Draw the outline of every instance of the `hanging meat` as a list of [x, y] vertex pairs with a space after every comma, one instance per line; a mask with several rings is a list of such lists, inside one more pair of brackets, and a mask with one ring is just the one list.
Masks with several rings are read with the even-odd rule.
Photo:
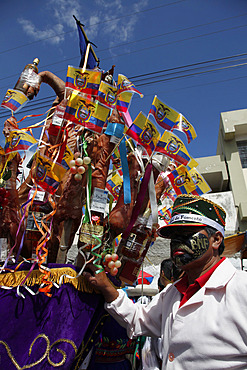
[[[5, 153], [1, 155], [2, 169], [6, 168], [2, 176], [4, 188], [0, 188], [1, 192], [0, 196], [3, 203], [5, 198], [6, 200], [4, 206], [1, 210], [0, 221], [1, 255], [1, 261], [3, 261], [7, 258], [7, 254], [14, 245], [13, 255], [16, 256], [20, 243], [23, 231], [22, 227], [17, 236], [18, 227], [20, 220], [20, 208], [18, 194], [16, 186], [18, 173], [19, 173], [19, 166], [21, 162], [21, 158], [18, 152], [7, 154]], [[18, 130], [18, 126], [16, 118], [12, 116], [4, 122], [3, 134], [7, 140], [12, 130]]]

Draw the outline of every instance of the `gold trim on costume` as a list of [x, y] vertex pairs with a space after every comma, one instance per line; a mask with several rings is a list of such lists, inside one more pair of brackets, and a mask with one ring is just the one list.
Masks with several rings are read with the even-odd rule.
[[[73, 285], [76, 290], [88, 293], [99, 293], [82, 275], [76, 276], [78, 275], [76, 271], [69, 267], [64, 267], [58, 268], [49, 269], [50, 273], [49, 280], [57, 284], [60, 284], [60, 279], [62, 284], [66, 284], [68, 283]], [[26, 270], [24, 271], [12, 271], [5, 273], [0, 273], [0, 287], [11, 287], [13, 288], [21, 285], [21, 284], [29, 273], [30, 274], [27, 279], [25, 282], [25, 286], [41, 285], [42, 281], [44, 275], [38, 270], [34, 270], [31, 272]], [[110, 282], [114, 287], [118, 289], [120, 287], [115, 286], [111, 279]]]
[[45, 353], [36, 361], [30, 364], [26, 365], [22, 367], [18, 364], [12, 353], [10, 348], [6, 342], [0, 340], [0, 344], [3, 344], [7, 352], [7, 354], [14, 365], [18, 370], [22, 370], [31, 368], [39, 364], [47, 357], [47, 362], [54, 367], [58, 367], [63, 365], [66, 361], [67, 357], [67, 355], [65, 351], [60, 349], [57, 349], [58, 352], [62, 354], [62, 360], [58, 363], [54, 363], [50, 358], [50, 352], [53, 347], [59, 343], [70, 343], [73, 348], [75, 352], [75, 356], [77, 353], [77, 348], [74, 342], [71, 340], [65, 338], [63, 339], [59, 339], [56, 341], [51, 345], [50, 346], [50, 341], [47, 335], [43, 334], [39, 334], [32, 342], [28, 352], [29, 356], [31, 356], [32, 351], [34, 343], [40, 338], [46, 339], [45, 340], [47, 345], [46, 348]]
[[[60, 283], [60, 279], [62, 279], [62, 284], [68, 283], [73, 285], [77, 290], [88, 293], [98, 293], [87, 281], [83, 276], [77, 276], [77, 272], [71, 268], [67, 267], [59, 268], [50, 269], [51, 273], [49, 277], [50, 281], [54, 282], [58, 284]], [[16, 287], [20, 285], [24, 280], [29, 273], [29, 271], [17, 271], [13, 272], [4, 273], [0, 274], [0, 286], [12, 287]], [[30, 274], [25, 282], [25, 286], [32, 286], [36, 284], [39, 285], [42, 283], [43, 274], [38, 270], [33, 270]]]

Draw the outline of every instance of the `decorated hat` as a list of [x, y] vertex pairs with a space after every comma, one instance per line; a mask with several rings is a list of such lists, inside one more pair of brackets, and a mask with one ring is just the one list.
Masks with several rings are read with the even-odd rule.
[[169, 224], [165, 226], [158, 229], [158, 235], [165, 238], [170, 238], [176, 227], [197, 226], [210, 226], [221, 232], [224, 237], [225, 221], [226, 214], [223, 208], [211, 201], [202, 197], [196, 196], [189, 194], [181, 195], [176, 198], [173, 205], [171, 217]]

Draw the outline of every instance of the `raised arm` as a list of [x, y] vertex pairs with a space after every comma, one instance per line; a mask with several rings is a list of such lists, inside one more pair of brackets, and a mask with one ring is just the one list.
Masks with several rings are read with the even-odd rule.
[[83, 273], [85, 278], [97, 289], [102, 293], [106, 301], [105, 308], [114, 318], [119, 324], [127, 329], [128, 336], [131, 338], [142, 335], [148, 336], [159, 337], [161, 336], [161, 323], [162, 299], [159, 295], [155, 296], [148, 306], [136, 304], [128, 298], [124, 291], [120, 289], [118, 290], [113, 286], [106, 276], [105, 272], [96, 273], [97, 269], [95, 266], [90, 265], [87, 272]]

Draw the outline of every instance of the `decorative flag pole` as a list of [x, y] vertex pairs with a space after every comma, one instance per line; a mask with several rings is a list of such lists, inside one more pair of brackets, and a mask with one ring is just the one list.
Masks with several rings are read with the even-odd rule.
[[88, 58], [91, 45], [89, 42], [87, 45], [84, 61], [83, 68], [82, 72], [84, 73], [86, 69]]

